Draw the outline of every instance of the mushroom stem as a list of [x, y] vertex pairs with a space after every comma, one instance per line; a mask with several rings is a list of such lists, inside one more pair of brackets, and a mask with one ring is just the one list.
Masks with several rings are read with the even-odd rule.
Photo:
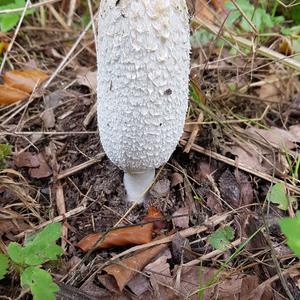
[[151, 186], [154, 181], [155, 175], [155, 170], [154, 168], [139, 171], [129, 172], [125, 172], [124, 175], [124, 184], [127, 194], [127, 200], [132, 202], [141, 203], [145, 200], [145, 196], [147, 192]]

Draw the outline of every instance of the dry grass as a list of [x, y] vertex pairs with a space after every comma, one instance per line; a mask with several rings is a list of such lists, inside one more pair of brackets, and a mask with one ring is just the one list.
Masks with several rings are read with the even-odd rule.
[[[209, 43], [192, 49], [191, 77], [200, 101], [191, 100], [186, 122], [185, 132], [180, 143], [187, 154], [183, 155], [181, 148], [173, 157], [171, 163], [163, 167], [157, 179], [170, 178], [170, 174], [179, 173], [184, 179], [179, 185], [179, 189], [172, 188], [168, 197], [156, 201], [170, 222], [172, 213], [180, 206], [187, 206], [198, 219], [188, 229], [179, 231], [193, 245], [192, 238], [201, 244], [216, 225], [232, 222], [234, 216], [243, 218], [245, 210], [262, 217], [265, 221], [261, 225], [266, 236], [265, 248], [254, 254], [248, 251], [244, 237], [237, 235], [229, 248], [236, 254], [229, 262], [224, 259], [231, 251], [212, 250], [208, 253], [199, 253], [199, 257], [184, 263], [184, 267], [203, 264], [227, 268], [230, 274], [263, 270], [261, 286], [275, 283], [274, 289], [292, 299], [290, 284], [286, 276], [300, 266], [291, 255], [286, 257], [276, 254], [274, 239], [283, 240], [269, 233], [269, 220], [283, 214], [264, 200], [269, 183], [284, 182], [289, 194], [300, 197], [299, 178], [290, 164], [281, 172], [277, 157], [288, 157], [296, 162], [300, 148], [282, 150], [279, 146], [249, 134], [246, 129], [252, 127], [268, 129], [273, 126], [286, 129], [299, 123], [298, 116], [291, 113], [296, 95], [300, 93], [299, 82], [300, 64], [291, 54], [288, 58], [276, 50], [276, 36], [271, 37], [268, 47], [257, 42], [258, 32], [250, 19], [246, 18], [253, 30], [247, 37], [241, 36], [227, 28], [218, 18], [208, 21], [195, 16], [192, 20], [194, 30], [204, 28], [215, 35]], [[95, 90], [79, 85], [76, 76], [83, 67], [96, 70], [96, 50], [94, 41], [96, 34], [95, 23], [98, 1], [76, 1], [48, 0], [33, 4], [28, 1], [20, 19], [15, 31], [4, 36], [10, 41], [10, 45], [2, 60], [0, 71], [35, 66], [48, 71], [49, 78], [42, 88], [36, 89], [27, 101], [0, 107], [0, 143], [10, 143], [14, 148], [14, 155], [28, 151], [43, 154], [53, 172], [50, 178], [32, 179], [25, 168], [18, 169], [11, 160], [11, 168], [0, 172], [0, 198], [4, 190], [5, 201], [0, 206], [0, 219], [13, 221], [24, 220], [28, 226], [14, 232], [14, 238], [20, 241], [30, 233], [52, 222], [64, 222], [63, 243], [66, 254], [63, 262], [69, 266], [73, 256], [81, 259], [68, 271], [57, 272], [58, 282], [72, 284], [74, 289], [93, 281], [105, 266], [119, 260], [124, 256], [154, 245], [171, 242], [173, 235], [145, 245], [133, 247], [116, 253], [82, 254], [74, 246], [81, 236], [87, 232], [112, 228], [116, 224], [139, 222], [145, 208], [131, 207], [123, 203], [124, 193], [120, 179], [121, 174], [104, 156], [101, 152], [95, 120]], [[215, 175], [228, 168], [233, 173], [242, 169], [251, 183], [256, 197], [251, 204], [235, 208], [224, 195], [219, 183], [220, 175]], [[262, 160], [268, 160], [269, 167], [268, 171], [260, 170], [236, 158], [231, 149], [238, 146], [254, 153], [252, 146], [257, 149]], [[203, 188], [201, 180], [206, 182], [224, 210], [217, 216], [205, 201], [197, 201]], [[55, 128], [45, 128], [42, 117], [50, 96], [59, 99], [52, 108], [56, 121]], [[204, 161], [211, 166], [209, 174], [199, 177], [199, 163]], [[266, 86], [277, 91], [273, 98], [261, 98], [262, 90]], [[9, 238], [5, 235], [0, 242], [0, 249], [5, 252]], [[24, 19], [26, 8], [36, 8], [34, 15]], [[9, 297], [16, 297], [22, 293], [19, 289], [10, 295], [11, 290], [7, 288]], [[80, 19], [83, 14], [91, 19], [84, 26]], [[208, 4], [207, 9], [216, 17], [216, 11]], [[266, 149], [273, 155], [263, 159]], [[226, 42], [222, 47], [217, 44], [219, 38]], [[238, 10], [244, 15], [238, 3], [234, 1]], [[272, 271], [265, 269], [271, 263], [273, 267]], [[236, 50], [234, 54], [229, 53], [229, 47]], [[288, 213], [292, 214], [295, 209], [291, 207]], [[0, 13], [12, 13], [6, 10]]]

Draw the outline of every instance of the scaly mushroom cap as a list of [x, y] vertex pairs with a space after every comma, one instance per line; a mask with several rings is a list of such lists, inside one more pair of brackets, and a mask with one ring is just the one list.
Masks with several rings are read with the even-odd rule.
[[168, 160], [175, 148], [183, 130], [188, 97], [189, 57], [190, 49], [188, 15], [185, 0], [102, 0], [100, 6], [98, 46], [97, 56], [98, 68], [98, 97], [97, 101], [99, 129], [101, 142], [106, 153], [112, 162], [127, 172], [138, 172], [158, 167]]

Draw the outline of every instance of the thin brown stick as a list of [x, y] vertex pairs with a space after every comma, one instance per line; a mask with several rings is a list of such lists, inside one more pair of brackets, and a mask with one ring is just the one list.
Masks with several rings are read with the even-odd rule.
[[[43, 6], [49, 4], [53, 4], [53, 3], [61, 1], [62, 0], [45, 0], [47, 1], [38, 2], [40, 3], [30, 4], [28, 5], [28, 9], [39, 8], [37, 7]], [[0, 10], [0, 14], [9, 14], [18, 12], [22, 12], [24, 10], [23, 6], [22, 8], [10, 9]]]
[[[252, 174], [270, 182], [279, 183], [283, 183], [285, 184], [287, 188], [296, 193], [300, 194], [300, 188], [292, 185], [292, 184], [287, 183], [280, 179], [274, 177], [265, 173], [258, 171], [254, 169], [249, 166], [239, 163], [237, 164], [235, 160], [229, 158], [217, 153], [210, 150], [208, 150], [203, 147], [195, 144], [191, 146], [191, 149], [195, 151], [213, 158], [235, 167], [244, 171]], [[184, 140], [180, 140], [180, 144], [184, 146], [188, 143]]]
[[101, 153], [96, 156], [96, 157], [89, 160], [81, 164], [68, 169], [63, 171], [57, 176], [57, 180], [59, 180], [74, 174], [100, 161], [105, 155], [105, 153]]
[[62, 215], [60, 215], [52, 219], [40, 224], [35, 227], [31, 229], [26, 230], [22, 232], [15, 236], [17, 238], [21, 238], [25, 236], [25, 234], [35, 231], [44, 227], [52, 223], [60, 222], [74, 215], [78, 214], [82, 212], [86, 209], [86, 206], [81, 206], [69, 211]]

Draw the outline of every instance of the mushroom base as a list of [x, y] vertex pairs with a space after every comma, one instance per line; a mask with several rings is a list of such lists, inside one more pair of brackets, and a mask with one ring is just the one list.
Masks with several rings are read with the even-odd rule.
[[154, 181], [155, 175], [155, 169], [149, 169], [145, 170], [142, 170], [138, 172], [137, 171], [133, 173], [125, 172], [124, 175], [124, 184], [127, 194], [127, 201], [139, 203], [143, 202], [147, 193]]

